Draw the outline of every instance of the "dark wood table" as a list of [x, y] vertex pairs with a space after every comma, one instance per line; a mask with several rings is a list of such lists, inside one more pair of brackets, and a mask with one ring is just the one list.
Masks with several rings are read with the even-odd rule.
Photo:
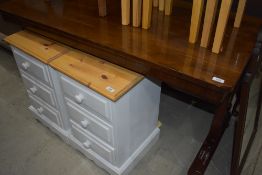
[[[121, 25], [120, 4], [119, 0], [111, 0], [108, 4], [108, 17], [98, 17], [97, 0], [53, 0], [49, 1], [41, 0], [6, 0], [0, 4], [0, 11], [6, 20], [10, 20], [20, 24], [29, 29], [48, 37], [116, 64], [142, 74], [148, 77], [157, 79], [169, 85], [175, 89], [203, 100], [216, 106], [213, 121], [211, 125], [210, 130], [203, 144], [189, 170], [187, 174], [203, 174], [211, 159], [219, 143], [227, 124], [229, 117], [228, 113], [230, 108], [232, 99], [239, 86], [241, 78], [244, 74], [247, 66], [254, 54], [252, 51], [256, 44], [257, 35], [261, 24], [261, 20], [255, 18], [247, 17], [243, 18], [243, 23], [240, 29], [233, 29], [232, 19], [229, 22], [222, 48], [222, 52], [218, 55], [211, 52], [211, 49], [200, 48], [199, 43], [189, 45], [188, 40], [190, 25], [191, 9], [175, 7], [174, 12], [171, 16], [167, 16], [155, 9], [153, 11], [152, 27], [148, 30]], [[220, 83], [212, 79], [215, 77], [224, 80], [224, 83]]]

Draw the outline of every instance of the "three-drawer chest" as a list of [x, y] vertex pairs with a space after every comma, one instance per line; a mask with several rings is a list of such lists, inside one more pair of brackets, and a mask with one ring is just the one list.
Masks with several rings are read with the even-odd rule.
[[31, 103], [29, 109], [34, 113], [36, 118], [58, 135], [66, 142], [81, 152], [87, 157], [106, 170], [111, 174], [127, 174], [158, 139], [160, 131], [157, 125], [159, 111], [160, 95], [161, 88], [159, 84], [141, 75], [105, 61], [96, 57], [68, 47], [44, 37], [28, 31], [22, 31], [9, 36], [5, 39], [12, 47], [13, 53]]

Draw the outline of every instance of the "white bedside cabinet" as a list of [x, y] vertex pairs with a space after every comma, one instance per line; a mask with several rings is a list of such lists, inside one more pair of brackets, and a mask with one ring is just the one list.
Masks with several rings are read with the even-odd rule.
[[69, 137], [71, 145], [80, 151], [90, 159], [95, 161], [100, 166], [112, 174], [127, 174], [138, 161], [157, 140], [159, 135], [160, 130], [157, 127], [161, 89], [159, 85], [145, 78], [142, 80], [119, 99], [115, 102], [101, 95], [93, 90], [70, 78], [62, 73], [50, 68], [52, 78], [54, 81], [54, 85], [63, 95], [63, 102], [64, 108], [67, 112], [68, 121], [71, 132]]
[[49, 70], [49, 66], [35, 58], [27, 54], [19, 49], [15, 47], [11, 46], [15, 59], [26, 89], [28, 93], [31, 104], [28, 109], [35, 114], [35, 117], [57, 134], [64, 140], [67, 142], [68, 140], [68, 131], [66, 131], [66, 127], [62, 118], [60, 110], [58, 103], [55, 91], [53, 87], [53, 83], [50, 76]]
[[161, 90], [160, 85], [146, 78], [141, 75], [82, 52], [66, 47], [60, 44], [27, 31], [22, 31], [8, 37], [5, 40], [11, 44], [17, 64], [31, 103], [29, 109], [35, 114], [36, 118], [65, 140], [64, 141], [70, 144], [111, 174], [123, 175], [129, 172], [157, 140], [159, 136], [160, 131], [157, 126], [159, 110], [160, 96]]

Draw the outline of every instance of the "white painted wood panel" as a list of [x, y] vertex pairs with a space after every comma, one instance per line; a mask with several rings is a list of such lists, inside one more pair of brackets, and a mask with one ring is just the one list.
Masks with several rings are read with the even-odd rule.
[[35, 59], [29, 55], [28, 55], [20, 50], [13, 47], [12, 48], [16, 62], [18, 67], [29, 74], [34, 77], [38, 80], [49, 86], [51, 86], [50, 80], [48, 74], [47, 65]]
[[[157, 127], [161, 89], [159, 84], [151, 80], [145, 78], [125, 94], [118, 100], [114, 102], [87, 87], [44, 64], [36, 60], [32, 57], [20, 51], [13, 48], [18, 66], [28, 92], [31, 103], [29, 108], [43, 124], [47, 126], [75, 148], [79, 150], [90, 159], [94, 160], [97, 165], [103, 168], [111, 174], [127, 174], [138, 162], [141, 158], [157, 140], [159, 136], [159, 130]], [[26, 61], [30, 64], [29, 68], [24, 69], [22, 64]]]
[[54, 97], [55, 99], [54, 92], [53, 93], [52, 89], [48, 89], [41, 85], [37, 83], [32, 79], [27, 76], [26, 74], [22, 73], [21, 76], [23, 79], [23, 80], [28, 92], [33, 94], [37, 96], [47, 103], [48, 104], [54, 107], [56, 107], [56, 103]]
[[31, 103], [31, 109], [35, 111], [35, 112], [39, 114], [37, 115], [42, 115], [50, 120], [54, 123], [58, 125], [58, 126], [62, 126], [61, 125], [58, 112], [55, 111], [45, 105], [38, 100], [37, 99], [37, 98], [32, 95], [29, 94], [29, 96]]
[[75, 104], [68, 99], [66, 102], [67, 107], [70, 119], [71, 120], [74, 122], [85, 131], [90, 132], [96, 136], [110, 144], [112, 144], [112, 134], [113, 136], [112, 126], [111, 126], [98, 118], [91, 113], [86, 110], [80, 108]]
[[113, 160], [113, 153], [114, 149], [111, 149], [103, 145], [93, 138], [89, 136], [80, 130], [77, 126], [73, 124], [71, 130], [72, 128], [72, 134], [74, 138], [78, 140], [83, 148], [83, 151], [92, 152], [93, 152], [100, 156], [106, 160], [110, 162], [114, 161]]
[[96, 93], [92, 90], [88, 88], [73, 80], [66, 76], [61, 74], [61, 86], [65, 95], [77, 103], [81, 106], [85, 108], [93, 110], [94, 112], [99, 114], [110, 121], [111, 120], [111, 116], [109, 110], [109, 105], [108, 100], [104, 97]]

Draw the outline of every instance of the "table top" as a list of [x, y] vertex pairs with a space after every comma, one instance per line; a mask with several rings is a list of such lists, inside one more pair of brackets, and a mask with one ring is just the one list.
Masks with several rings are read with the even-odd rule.
[[[199, 42], [195, 44], [188, 43], [188, 39], [190, 26], [191, 10], [183, 7], [175, 7], [173, 14], [171, 16], [167, 16], [153, 8], [152, 25], [149, 30], [121, 25], [120, 2], [116, 0], [111, 0], [108, 4], [109, 15], [106, 17], [98, 17], [97, 0], [77, 0], [73, 1], [69, 0], [5, 0], [0, 6], [0, 11], [6, 19], [14, 20], [23, 24], [35, 31], [76, 48], [94, 55], [149, 77], [155, 78], [173, 86], [182, 91], [191, 91], [193, 95], [201, 98], [205, 98], [209, 101], [217, 101], [220, 97], [214, 97], [217, 93], [221, 94], [234, 90], [250, 58], [252, 50], [255, 44], [258, 31], [261, 24], [261, 20], [250, 17], [244, 18], [241, 28], [237, 29], [233, 29], [232, 19], [230, 19], [223, 43], [221, 54], [215, 54], [211, 52], [211, 48], [201, 48]], [[223, 79], [224, 83], [213, 81], [213, 77]]]

